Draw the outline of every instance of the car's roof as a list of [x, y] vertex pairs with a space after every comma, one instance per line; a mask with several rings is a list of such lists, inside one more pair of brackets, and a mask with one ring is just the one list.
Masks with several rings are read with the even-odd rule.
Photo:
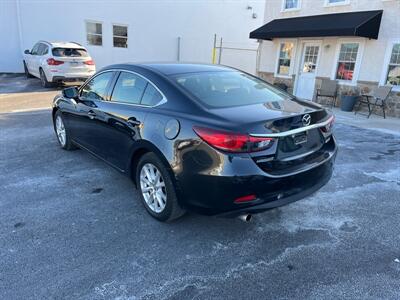
[[168, 76], [169, 75], [188, 73], [225, 71], [233, 71], [233, 69], [225, 66], [196, 63], [127, 63], [123, 64], [113, 65], [104, 68], [107, 69], [117, 68], [131, 70], [133, 71], [138, 68], [145, 69], [155, 72], [161, 73]]
[[80, 49], [84, 49], [86, 48], [81, 45], [79, 43], [70, 41], [71, 42], [57, 41], [41, 41], [49, 44], [54, 48], [71, 48]]

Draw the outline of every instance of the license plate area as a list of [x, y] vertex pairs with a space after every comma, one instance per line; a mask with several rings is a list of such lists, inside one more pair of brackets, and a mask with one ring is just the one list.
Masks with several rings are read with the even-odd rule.
[[80, 63], [78, 62], [70, 62], [70, 66], [72, 67], [76, 67], [80, 66]]
[[293, 140], [293, 143], [296, 145], [300, 145], [306, 143], [307, 143], [308, 138], [307, 133], [308, 132], [303, 132], [296, 134], [292, 136]]

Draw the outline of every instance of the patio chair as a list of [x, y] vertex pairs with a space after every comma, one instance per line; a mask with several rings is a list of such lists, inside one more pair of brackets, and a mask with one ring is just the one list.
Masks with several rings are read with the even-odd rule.
[[319, 89], [317, 89], [316, 99], [318, 99], [318, 97], [327, 97], [332, 99], [331, 106], [331, 107], [336, 106], [337, 96], [337, 84], [336, 80], [324, 79], [322, 79], [321, 86]]
[[356, 110], [355, 108], [355, 115], [363, 103], [364, 104], [366, 104], [368, 108], [368, 113], [367, 117], [369, 118], [371, 114], [372, 114], [375, 107], [379, 107], [382, 109], [383, 113], [383, 117], [386, 118], [386, 112], [385, 114], [386, 105], [386, 101], [391, 91], [392, 87], [393, 86], [381, 86], [374, 88], [371, 93], [367, 94], [362, 94], [358, 103], [357, 108]]

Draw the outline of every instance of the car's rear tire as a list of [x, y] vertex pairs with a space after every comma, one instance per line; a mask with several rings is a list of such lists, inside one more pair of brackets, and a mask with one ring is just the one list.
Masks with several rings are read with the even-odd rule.
[[48, 88], [52, 87], [52, 83], [48, 81], [44, 72], [43, 69], [40, 68], [39, 70], [41, 83], [42, 87], [47, 88]]
[[31, 78], [34, 77], [30, 74], [26, 65], [26, 62], [24, 61], [23, 60], [24, 70], [26, 78]]
[[69, 131], [65, 125], [64, 119], [62, 114], [60, 111], [56, 111], [53, 120], [54, 129], [57, 137], [57, 139], [62, 149], [67, 150], [71, 150], [76, 149], [76, 146], [73, 144], [69, 134]]
[[150, 152], [143, 155], [140, 159], [136, 169], [136, 181], [141, 200], [149, 214], [158, 220], [164, 222], [171, 221], [180, 217], [185, 214], [185, 210], [180, 207], [177, 197], [175, 187], [169, 172], [163, 162], [154, 153]]

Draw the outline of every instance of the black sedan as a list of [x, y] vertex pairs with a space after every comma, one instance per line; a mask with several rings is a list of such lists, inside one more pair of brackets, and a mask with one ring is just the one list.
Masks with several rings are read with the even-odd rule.
[[147, 211], [158, 220], [167, 221], [180, 217], [187, 210], [210, 215], [250, 217], [252, 213], [260, 212], [298, 200], [316, 191], [330, 179], [337, 150], [336, 143], [331, 131], [334, 120], [333, 114], [313, 103], [301, 100], [249, 74], [223, 66], [194, 64], [122, 64], [106, 67], [93, 76], [79, 88], [67, 88], [54, 99], [53, 114], [54, 128], [62, 149], [70, 150], [77, 147], [85, 149], [132, 178], [140, 192], [140, 196]]

